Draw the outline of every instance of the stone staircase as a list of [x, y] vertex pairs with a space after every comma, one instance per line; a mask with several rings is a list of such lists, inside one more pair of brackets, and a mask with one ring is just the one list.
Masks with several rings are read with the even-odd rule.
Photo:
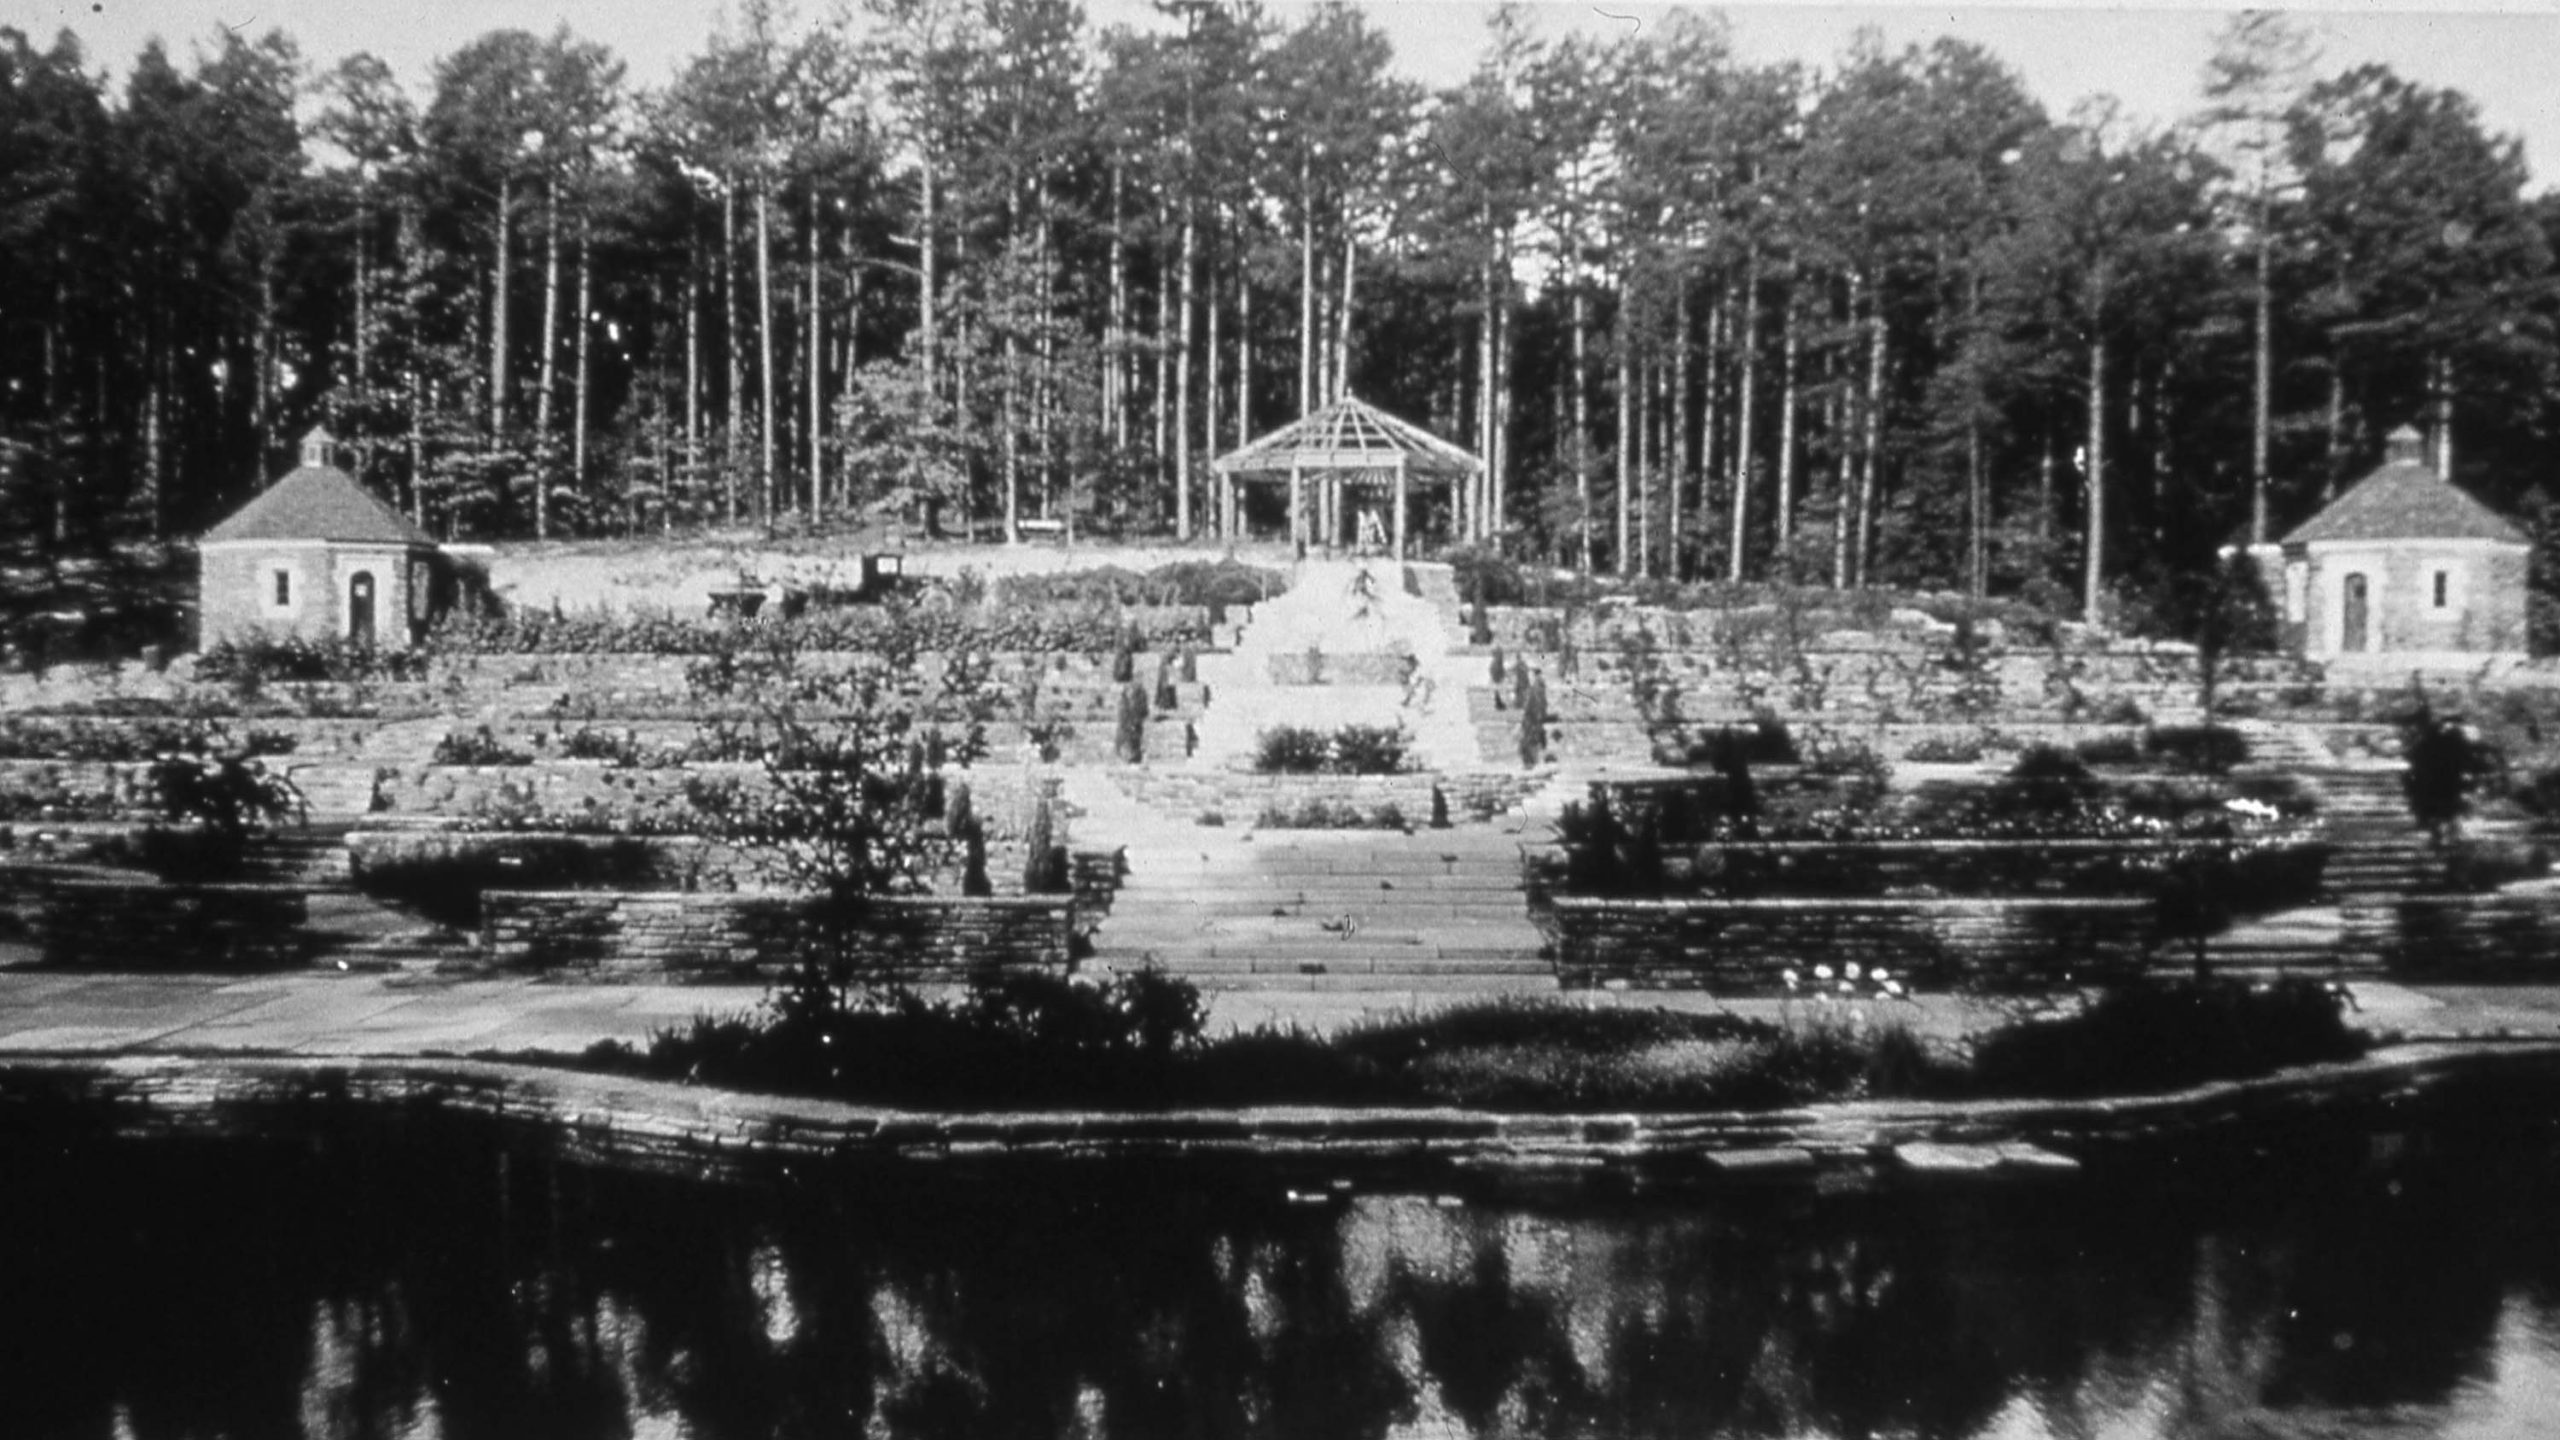
[[1520, 821], [1414, 831], [1252, 831], [1194, 825], [1128, 798], [1104, 775], [1070, 771], [1064, 789], [1078, 847], [1119, 846], [1128, 872], [1097, 930], [1087, 963], [1123, 972], [1154, 966], [1211, 990], [1306, 990], [1380, 992], [1542, 992], [1557, 988], [1543, 937], [1530, 920], [1520, 882]]
[[1194, 767], [1220, 769], [1249, 769], [1264, 729], [1285, 724], [1328, 730], [1350, 725], [1401, 727], [1410, 738], [1415, 764], [1425, 770], [1477, 769], [1482, 761], [1466, 702], [1477, 665], [1454, 644], [1439, 604], [1405, 592], [1403, 567], [1382, 559], [1300, 561], [1287, 593], [1257, 606], [1231, 651], [1199, 657], [1199, 677], [1208, 688], [1208, 704], [1195, 729]]
[[280, 827], [253, 840], [240, 877], [244, 882], [288, 887], [303, 892], [308, 907], [306, 929], [319, 967], [370, 970], [423, 970], [471, 958], [470, 937], [448, 932], [359, 893], [354, 886], [346, 840], [358, 822], [346, 817]]
[[455, 722], [445, 716], [389, 723], [369, 731], [353, 761], [288, 764], [286, 773], [301, 793], [309, 816], [318, 821], [370, 815], [378, 808], [379, 778], [382, 772], [428, 763]]

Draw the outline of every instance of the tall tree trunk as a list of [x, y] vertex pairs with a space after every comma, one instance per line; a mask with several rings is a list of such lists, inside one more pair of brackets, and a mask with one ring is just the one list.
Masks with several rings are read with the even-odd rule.
[[1782, 578], [1793, 584], [1793, 524], [1800, 371], [1800, 324], [1795, 284], [1790, 280], [1782, 319], [1780, 431], [1776, 461], [1775, 526], [1776, 544]]
[[1254, 334], [1252, 326], [1252, 282], [1248, 255], [1240, 260], [1237, 287], [1237, 358], [1234, 397], [1234, 433], [1238, 447], [1249, 443], [1253, 434], [1252, 397], [1254, 370]]
[[425, 485], [424, 413], [426, 408], [424, 378], [421, 370], [413, 367], [408, 373], [408, 401], [409, 419], [407, 442], [410, 477], [411, 520], [423, 527], [425, 520], [423, 500]]
[[2449, 354], [2439, 351], [2430, 360], [2430, 378], [2435, 434], [2436, 473], [2450, 483], [2455, 473], [2454, 407], [2456, 398], [2453, 361]]
[[[1222, 336], [1219, 271], [1214, 262], [1205, 267], [1202, 300], [1205, 317], [1202, 388], [1204, 450], [1213, 456], [1221, 429], [1222, 391], [1219, 376]], [[1212, 475], [1207, 480], [1215, 492], [1209, 498], [1210, 526], [1222, 539], [1227, 534], [1223, 484]], [[1219, 215], [1213, 204], [1207, 233], [1213, 235], [1217, 232]]]
[[[1654, 573], [1653, 519], [1656, 507], [1656, 480], [1662, 471], [1664, 418], [1666, 411], [1667, 370], [1657, 357], [1649, 366], [1650, 382], [1640, 394], [1639, 428], [1646, 445], [1641, 467], [1639, 525], [1641, 560], [1639, 572], [1649, 579]], [[1666, 569], [1675, 568], [1676, 562], [1666, 565]], [[1676, 485], [1674, 495], [1676, 512]]]
[[[1153, 392], [1153, 435], [1157, 474], [1160, 481], [1170, 477], [1172, 457], [1171, 420], [1173, 398], [1172, 371], [1175, 328], [1173, 315], [1175, 288], [1172, 275], [1173, 257], [1164, 252], [1159, 238], [1156, 274], [1155, 374]], [[1170, 227], [1170, 214], [1159, 204], [1157, 235], [1162, 237]]]
[[807, 477], [806, 492], [808, 516], [813, 526], [821, 520], [825, 510], [823, 448], [824, 328], [821, 213], [814, 183], [808, 196], [808, 232], [806, 242], [808, 282], [805, 322], [806, 411], [805, 434]]
[[1511, 469], [1511, 429], [1515, 399], [1512, 383], [1516, 359], [1516, 340], [1512, 290], [1509, 279], [1510, 241], [1506, 235], [1497, 253], [1496, 280], [1496, 316], [1492, 451], [1487, 457], [1491, 486], [1489, 517], [1492, 535], [1498, 538], [1507, 526], [1508, 480]]
[[2252, 476], [2250, 524], [2250, 543], [2254, 546], [2269, 542], [2269, 513], [2272, 368], [2271, 242], [2263, 200], [2254, 257], [2254, 317]]
[[1635, 487], [1635, 388], [1631, 304], [1626, 283], [1622, 278], [1614, 334], [1617, 364], [1615, 378], [1616, 402], [1614, 529], [1613, 556], [1615, 572], [1623, 577], [1639, 573], [1640, 568], [1632, 549], [1631, 522], [1632, 492]]
[[1333, 385], [1329, 395], [1329, 400], [1340, 400], [1350, 394], [1348, 366], [1350, 353], [1349, 342], [1355, 305], [1357, 271], [1356, 240], [1346, 224], [1342, 257], [1342, 278], [1339, 309], [1336, 314], [1332, 350]]
[[560, 306], [558, 177], [551, 176], [544, 190], [544, 288], [533, 462], [534, 511], [537, 540], [549, 538], [549, 492], [551, 488], [552, 423], [556, 384], [559, 310]]
[[938, 189], [934, 150], [928, 144], [920, 156], [919, 295], [919, 361], [928, 395], [936, 393], [939, 383]]
[[743, 338], [741, 334], [739, 280], [737, 269], [736, 205], [734, 182], [724, 180], [723, 203], [723, 247], [722, 266], [725, 314], [724, 332], [727, 366], [727, 427], [724, 439], [723, 487], [726, 523], [734, 527], [739, 517], [738, 479], [743, 468], [741, 448], [745, 426], [745, 387]]
[[2044, 435], [2039, 463], [2038, 494], [2035, 534], [2038, 551], [2037, 566], [2049, 574], [2052, 559], [2051, 548], [2056, 527], [2058, 499], [2056, 486], [2057, 446], [2056, 438], [2048, 428]]
[[1983, 433], [1980, 418], [1978, 414], [1967, 417], [1967, 593], [1978, 599], [1987, 596], [1988, 576], [1987, 572], [1988, 498], [1984, 461]]
[[1574, 469], [1578, 509], [1577, 520], [1577, 568], [1586, 577], [1593, 572], [1592, 504], [1588, 422], [1586, 297], [1579, 283], [1575, 282], [1570, 309], [1572, 375], [1568, 386], [1571, 406], [1571, 432], [1570, 455]]
[[1736, 361], [1738, 368], [1734, 451], [1731, 459], [1732, 477], [1728, 487], [1731, 503], [1727, 580], [1741, 583], [1746, 570], [1755, 432], [1759, 303], [1758, 253], [1755, 245], [1747, 252], [1743, 283], [1737, 298], [1741, 333]]
[[1490, 248], [1480, 274], [1482, 308], [1478, 328], [1477, 454], [1483, 465], [1474, 480], [1478, 496], [1473, 507], [1471, 538], [1484, 539], [1499, 527], [1493, 512], [1493, 496], [1499, 387], [1497, 344], [1498, 307], [1493, 252]]
[[1314, 237], [1315, 225], [1310, 155], [1302, 155], [1300, 172], [1301, 224], [1300, 246], [1301, 274], [1299, 407], [1302, 417], [1321, 407], [1317, 394], [1317, 301], [1318, 283]]
[[756, 264], [758, 299], [758, 350], [762, 406], [759, 440], [759, 476], [763, 522], [769, 526], [777, 519], [775, 448], [777, 423], [780, 417], [777, 401], [772, 329], [774, 316], [770, 268], [769, 189], [766, 179], [759, 175], [755, 194]]
[[1181, 238], [1180, 294], [1177, 305], [1179, 330], [1175, 342], [1175, 448], [1174, 455], [1177, 538], [1187, 543], [1193, 536], [1191, 453], [1192, 332], [1194, 323], [1196, 274], [1196, 216], [1186, 203]]
[[1688, 275], [1682, 274], [1678, 279], [1671, 391], [1664, 418], [1670, 432], [1666, 458], [1669, 470], [1669, 491], [1665, 514], [1665, 574], [1676, 583], [1687, 576], [1682, 549], [1682, 518], [1685, 496], [1695, 469], [1692, 445], [1693, 423], [1690, 370], [1692, 345], [1691, 287]]
[[2083, 622], [2095, 626], [2101, 617], [2104, 555], [2105, 499], [2105, 421], [2106, 347], [2104, 335], [2093, 322], [2090, 344], [2088, 379], [2087, 447], [2083, 592]]
[[1110, 291], [1106, 338], [1104, 401], [1107, 426], [1116, 449], [1125, 450], [1129, 442], [1128, 404], [1134, 388], [1128, 342], [1130, 331], [1124, 196], [1125, 168], [1115, 156], [1111, 171]]
[[[366, 201], [370, 178], [360, 169], [357, 187], [356, 223], [353, 239], [355, 332], [353, 338], [355, 361], [353, 383], [356, 423], [351, 427], [358, 452], [355, 472], [361, 477], [371, 473], [372, 429], [369, 403], [371, 392], [370, 346], [371, 342], [369, 243], [370, 215]], [[156, 539], [160, 534], [158, 414], [157, 401], [159, 390], [154, 386], [148, 418], [152, 431], [146, 481], [149, 487], [152, 533]]]
[[575, 401], [571, 409], [572, 439], [572, 461], [570, 484], [572, 495], [583, 495], [587, 461], [588, 409], [590, 370], [592, 283], [592, 245], [589, 219], [582, 209], [579, 221], [577, 253], [578, 287], [576, 304], [575, 381]]
[[2346, 460], [2346, 388], [2344, 382], [2343, 347], [2332, 358], [2326, 414], [2326, 450], [2322, 492], [2323, 504], [2335, 500]]
[[510, 268], [510, 215], [512, 200], [511, 178], [503, 169], [500, 175], [492, 263], [492, 293], [489, 336], [489, 391], [486, 410], [487, 432], [492, 442], [503, 433], [506, 423], [508, 324], [508, 280]]
[[[1968, 531], [1967, 592], [1976, 598], [1987, 596], [1988, 578], [1989, 489], [1984, 456], [1983, 411], [1985, 400], [1981, 367], [1968, 366], [1966, 387], [1967, 423], [1967, 527]], [[1978, 266], [1969, 275], [1967, 306], [1967, 330], [1980, 330], [1982, 275]]]
[[1868, 282], [1869, 336], [1862, 432], [1856, 563], [1856, 582], [1861, 589], [1870, 584], [1876, 526], [1875, 515], [1881, 482], [1882, 436], [1887, 393], [1888, 333], [1882, 293], [1882, 276], [1876, 276]]
[[689, 231], [687, 239], [687, 259], [684, 326], [685, 336], [685, 462], [689, 483], [699, 483], [702, 406], [701, 342], [702, 260], [698, 236]]

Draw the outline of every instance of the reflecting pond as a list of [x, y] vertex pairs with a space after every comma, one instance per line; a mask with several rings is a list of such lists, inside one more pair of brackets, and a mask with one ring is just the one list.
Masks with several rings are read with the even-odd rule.
[[415, 1117], [309, 1125], [289, 1140], [98, 1139], [14, 1130], [0, 1153], [0, 1437], [1371, 1436], [1436, 1435], [2072, 1437], [2529, 1436], [2560, 1429], [2560, 1141], [2541, 1123], [2464, 1129], [2335, 1127], [2293, 1146], [2125, 1159], [2067, 1181], [1820, 1193], [1684, 1186], [1499, 1185], [1448, 1174], [1278, 1175], [1267, 1169], [1067, 1161], [816, 1168], [713, 1181], [589, 1168], [480, 1128]]

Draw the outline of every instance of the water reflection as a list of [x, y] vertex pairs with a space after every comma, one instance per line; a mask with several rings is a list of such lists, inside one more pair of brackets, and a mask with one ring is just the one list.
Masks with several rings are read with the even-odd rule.
[[0, 1436], [444, 1437], [1725, 1435], [1918, 1437], [2532, 1434], [2560, 1428], [2560, 1239], [2542, 1221], [2560, 1187], [2540, 1133], [2343, 1143], [2328, 1155], [2145, 1169], [2042, 1190], [1794, 1198], [1734, 1193], [1464, 1202], [1426, 1187], [1303, 1206], [1269, 1178], [1160, 1167], [1030, 1166], [964, 1175], [906, 1170], [717, 1185], [592, 1170], [415, 1121], [300, 1143], [71, 1142], [1, 1148]]

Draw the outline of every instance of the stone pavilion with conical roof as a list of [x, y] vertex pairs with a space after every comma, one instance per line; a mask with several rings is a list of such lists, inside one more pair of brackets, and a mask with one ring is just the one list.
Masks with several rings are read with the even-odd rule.
[[2385, 462], [2272, 547], [2281, 564], [2280, 603], [2288, 647], [2309, 658], [2333, 662], [2371, 659], [2398, 667], [2442, 663], [2469, 664], [2526, 653], [2526, 584], [2531, 542], [2515, 524], [2457, 487], [2426, 461], [2420, 434], [2405, 425], [2388, 438]]
[[260, 636], [341, 639], [359, 644], [403, 647], [418, 640], [451, 587], [440, 581], [437, 545], [420, 528], [332, 463], [335, 439], [317, 427], [300, 444], [300, 463], [200, 539], [199, 628], [201, 644]]

